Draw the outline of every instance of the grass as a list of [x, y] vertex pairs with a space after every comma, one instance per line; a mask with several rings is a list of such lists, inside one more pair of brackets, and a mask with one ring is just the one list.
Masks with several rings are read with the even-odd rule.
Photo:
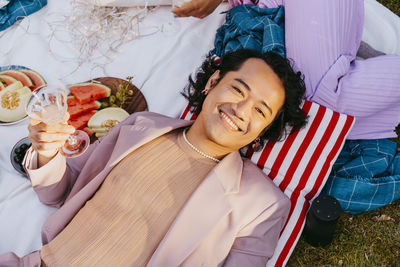
[[[374, 266], [387, 266], [400, 267], [400, 200], [399, 200], [387, 206], [373, 211], [355, 215], [343, 213], [339, 220], [334, 239], [332, 243], [325, 247], [312, 247], [301, 237], [290, 258], [287, 264], [288, 267], [297, 266], [311, 267], [316, 266], [341, 266], [345, 267]], [[400, 0], [377, 0], [381, 3], [400, 16]], [[391, 219], [387, 221], [376, 221], [373, 217], [384, 215], [388, 215]]]
[[[287, 266], [302, 266], [306, 267], [315, 266], [394, 266], [400, 266], [400, 199], [392, 204], [376, 210], [356, 215], [347, 214], [343, 214], [339, 219], [333, 242], [325, 247], [312, 247], [301, 237], [291, 257], [288, 262]], [[384, 221], [378, 221], [374, 220], [374, 216], [380, 216], [383, 214], [389, 216], [392, 220]]]
[[378, 2], [379, 2], [385, 6], [393, 12], [399, 16], [400, 16], [400, 1], [398, 0], [378, 0]]

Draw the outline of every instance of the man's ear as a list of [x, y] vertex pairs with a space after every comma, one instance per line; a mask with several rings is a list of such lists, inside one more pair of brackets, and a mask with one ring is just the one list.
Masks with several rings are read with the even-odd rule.
[[218, 70], [214, 72], [208, 80], [207, 83], [205, 87], [206, 91], [208, 91], [215, 87], [217, 83], [218, 83], [220, 70]]

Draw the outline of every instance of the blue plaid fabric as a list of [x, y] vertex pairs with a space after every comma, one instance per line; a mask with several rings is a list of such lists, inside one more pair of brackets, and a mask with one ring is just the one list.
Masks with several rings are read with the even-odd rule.
[[20, 20], [29, 15], [37, 11], [43, 7], [47, 4], [47, 0], [11, 0], [8, 4], [0, 9], [0, 31], [4, 30], [12, 25], [18, 20]]
[[269, 51], [273, 51], [285, 58], [284, 22], [284, 7], [280, 6], [277, 8], [264, 9], [251, 5], [238, 5], [227, 12], [226, 21], [217, 31], [215, 42], [214, 41], [215, 49], [210, 52], [222, 58], [226, 52], [243, 48], [253, 49], [264, 53]]
[[349, 213], [358, 213], [375, 209], [388, 204], [400, 198], [400, 153], [396, 152], [397, 144], [387, 139], [380, 139], [378, 140], [347, 140], [333, 167], [331, 173], [325, 186], [323, 192], [336, 198], [340, 203], [343, 210]]

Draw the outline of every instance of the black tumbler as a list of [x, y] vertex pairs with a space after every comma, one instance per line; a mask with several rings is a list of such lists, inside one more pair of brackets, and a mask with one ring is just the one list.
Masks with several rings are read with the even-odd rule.
[[342, 211], [339, 202], [334, 198], [330, 196], [326, 195], [319, 195], [313, 202], [308, 212], [304, 229], [304, 238], [310, 245], [315, 246], [323, 246], [328, 245], [332, 241], [338, 219]]

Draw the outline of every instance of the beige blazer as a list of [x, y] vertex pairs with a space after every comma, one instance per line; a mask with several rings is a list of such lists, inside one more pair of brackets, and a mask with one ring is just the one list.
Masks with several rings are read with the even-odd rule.
[[[248, 160], [243, 161], [238, 152], [225, 156], [209, 174], [195, 191], [178, 215], [153, 255], [147, 266], [264, 266], [273, 253], [280, 233], [286, 221], [290, 206], [290, 202], [287, 198], [260, 169]], [[43, 244], [50, 242], [68, 223], [85, 203], [96, 191], [112, 168], [128, 154], [142, 145], [176, 128], [188, 126], [191, 122], [171, 118], [148, 112], [134, 113], [122, 123], [115, 127], [105, 136], [96, 142], [80, 157], [67, 160], [59, 154], [47, 164], [39, 169], [26, 169], [41, 202], [60, 208], [45, 221], [42, 230]], [[39, 251], [19, 259], [13, 254], [0, 255], [0, 261], [14, 263], [18, 262], [33, 266], [40, 263]], [[25, 167], [30, 166], [33, 156], [30, 150], [25, 159]]]

